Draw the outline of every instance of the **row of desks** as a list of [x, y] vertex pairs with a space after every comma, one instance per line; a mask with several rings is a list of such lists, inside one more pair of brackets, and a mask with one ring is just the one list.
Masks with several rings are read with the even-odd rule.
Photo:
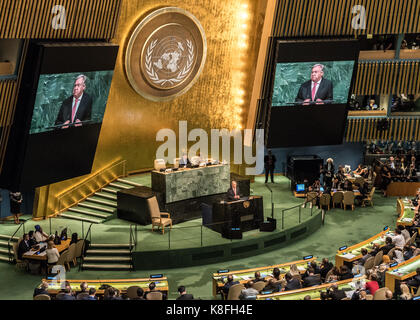
[[[127, 293], [127, 288], [133, 286], [137, 286], [142, 288], [145, 292], [150, 291], [148, 287], [151, 282], [155, 282], [156, 286], [156, 289], [167, 295], [169, 290], [168, 281], [166, 277], [161, 277], [157, 278], [124, 279], [120, 279], [84, 280], [67, 280], [70, 284], [72, 291], [77, 293], [81, 291], [80, 289], [80, 285], [82, 282], [86, 282], [89, 288], [96, 288], [96, 294], [100, 296], [103, 295], [105, 290], [99, 289], [102, 285], [106, 284], [111, 286], [119, 290], [123, 294]], [[62, 282], [55, 280], [47, 280], [43, 279], [49, 283], [48, 292], [53, 297], [58, 294], [61, 290]]]

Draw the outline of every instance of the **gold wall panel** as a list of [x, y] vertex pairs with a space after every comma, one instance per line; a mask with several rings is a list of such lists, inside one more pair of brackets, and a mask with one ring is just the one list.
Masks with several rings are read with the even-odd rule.
[[[56, 39], [68, 38], [89, 39], [108, 39], [113, 38], [121, 3], [121, 0], [15, 0], [2, 0], [0, 3], [0, 38], [33, 38]], [[53, 18], [57, 15], [52, 13], [52, 8], [57, 5], [65, 6], [66, 12], [66, 29], [52, 29]]]
[[[182, 0], [169, 1], [163, 0], [123, 0], [115, 36], [112, 42], [120, 45], [114, 74], [92, 170], [94, 172], [119, 158], [127, 160], [127, 172], [153, 167], [156, 151], [161, 142], [156, 142], [156, 134], [160, 129], [168, 128], [178, 132], [178, 120], [188, 120], [188, 129], [201, 128], [208, 130], [212, 128], [223, 128], [232, 129], [245, 124], [253, 82], [259, 46], [264, 20], [266, 0], [251, 1], [245, 0], [216, 1], [212, 0]], [[202, 74], [194, 86], [185, 94], [169, 102], [154, 102], [144, 99], [133, 90], [126, 79], [124, 69], [124, 52], [132, 28], [148, 13], [157, 8], [165, 6], [176, 6], [191, 12], [201, 23], [205, 31], [207, 39], [207, 58]], [[40, 188], [36, 211], [38, 216], [44, 216], [53, 213], [54, 196], [87, 177], [80, 177]], [[239, 166], [233, 166], [233, 170], [239, 170]]]

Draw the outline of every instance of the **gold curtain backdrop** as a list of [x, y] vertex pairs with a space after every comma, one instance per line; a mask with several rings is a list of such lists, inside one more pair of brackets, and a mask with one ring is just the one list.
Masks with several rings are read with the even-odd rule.
[[[122, 0], [115, 37], [112, 42], [120, 45], [114, 74], [92, 170], [96, 172], [119, 159], [127, 160], [126, 168], [128, 172], [153, 167], [156, 151], [161, 142], [156, 142], [156, 133], [161, 129], [168, 128], [178, 133], [178, 120], [188, 120], [188, 131], [195, 128], [201, 128], [208, 131], [213, 128], [225, 128], [230, 130], [245, 127], [254, 75], [267, 0], [250, 1], [244, 0], [215, 1], [211, 0], [164, 1], [147, 0]], [[147, 14], [159, 8], [167, 6], [180, 7], [190, 12], [199, 20], [205, 31], [207, 42], [207, 58], [202, 74], [194, 86], [183, 95], [169, 102], [152, 102], [137, 94], [130, 86], [126, 78], [124, 68], [124, 53], [132, 30]], [[86, 178], [85, 176], [42, 187], [37, 190], [37, 201], [33, 213], [38, 217], [50, 215], [54, 210], [56, 196]], [[239, 166], [233, 166], [233, 170], [239, 172]]]

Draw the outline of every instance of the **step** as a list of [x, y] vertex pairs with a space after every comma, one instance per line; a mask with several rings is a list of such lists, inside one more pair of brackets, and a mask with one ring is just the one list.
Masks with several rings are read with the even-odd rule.
[[10, 242], [10, 245], [9, 245], [8, 241], [2, 240], [0, 240], [0, 246], [5, 247], [6, 247], [6, 248], [10, 246], [10, 247], [14, 246], [13, 245], [13, 242]]
[[86, 215], [91, 216], [97, 217], [105, 219], [109, 217], [109, 215], [102, 213], [97, 212], [93, 212], [86, 210], [82, 208], [75, 207], [71, 207], [66, 211], [75, 212]]
[[84, 202], [82, 202], [77, 205], [80, 207], [82, 207], [96, 210], [101, 211], [107, 212], [112, 214], [114, 213], [114, 209], [110, 207], [103, 205], [95, 204], [91, 204]]
[[[4, 254], [9, 255], [9, 250], [6, 248], [0, 248], [0, 254]], [[12, 248], [10, 251], [10, 255], [11, 253], [13, 256], [14, 252]]]
[[120, 181], [121, 183], [118, 183], [113, 182], [109, 184], [109, 186], [121, 189], [130, 189], [134, 187], [131, 185], [127, 185], [121, 184], [123, 182]]
[[94, 194], [96, 196], [111, 200], [117, 200], [117, 196], [106, 192], [98, 192]]
[[130, 248], [130, 244], [90, 244], [90, 248]]
[[144, 186], [144, 185], [128, 180], [127, 180], [120, 178], [118, 179], [117, 180], [117, 181], [123, 183], [137, 187]]
[[107, 192], [113, 194], [115, 194], [116, 195], [119, 190], [113, 189], [106, 187], [105, 187], [101, 189], [103, 192]]
[[82, 267], [84, 269], [107, 269], [111, 270], [120, 269], [129, 270], [133, 267], [129, 264], [95, 264], [89, 263], [91, 264], [86, 264], [84, 263]]
[[9, 258], [5, 256], [1, 256], [0, 254], [0, 261], [6, 262], [10, 262]]
[[108, 206], [116, 208], [117, 206], [117, 202], [111, 202], [111, 200], [100, 199], [91, 197], [89, 198], [88, 198], [84, 201], [88, 201], [91, 202]]
[[74, 215], [63, 213], [59, 215], [61, 217], [71, 219], [82, 221], [93, 223], [99, 224], [102, 223], [102, 220], [96, 220], [88, 218], [81, 217]]
[[121, 262], [129, 262], [133, 259], [130, 257], [111, 256], [95, 256], [91, 257], [86, 257], [84, 258], [84, 262], [95, 262], [108, 261], [106, 262], [113, 261], [114, 263]]
[[[9, 240], [11, 236], [10, 235], [6, 235], [0, 234], [0, 239], [5, 240], [9, 241], [7, 240]], [[17, 241], [20, 239], [17, 237], [13, 237], [12, 241]]]
[[128, 249], [112, 249], [108, 250], [102, 249], [88, 249], [86, 252], [86, 256], [93, 254], [97, 255], [100, 254], [104, 254], [111, 255], [109, 254], [118, 255], [128, 255], [130, 254], [130, 250]]

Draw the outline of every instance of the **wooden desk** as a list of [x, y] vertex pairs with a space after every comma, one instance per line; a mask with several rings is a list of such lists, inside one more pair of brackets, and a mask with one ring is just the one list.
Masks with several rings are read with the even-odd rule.
[[[354, 195], [355, 197], [357, 196], [361, 196], [361, 193], [359, 191], [355, 191], [353, 190]], [[342, 193], [346, 192], [342, 190], [338, 190], [334, 192], [333, 190], [330, 194], [332, 198], [332, 196], [333, 196], [335, 192], [344, 192]]]
[[329, 288], [334, 284], [337, 284], [338, 288], [339, 289], [348, 291], [355, 290], [354, 283], [356, 281], [361, 281], [362, 286], [364, 283], [365, 276], [361, 276], [361, 277], [344, 280], [332, 283], [328, 283], [316, 286], [294, 290], [286, 291], [279, 292], [265, 295], [257, 295], [257, 300], [268, 300], [266, 299], [275, 300], [303, 300], [306, 295], [311, 296], [311, 300], [320, 300], [320, 295], [322, 291], [325, 291]]
[[[105, 290], [99, 290], [102, 284], [107, 284], [121, 291], [119, 293], [125, 294], [128, 287], [135, 286], [141, 287], [145, 292], [149, 291], [148, 285], [152, 282], [155, 282], [156, 286], [156, 289], [167, 295], [169, 290], [168, 281], [166, 277], [150, 279], [152, 278], [128, 279], [113, 279], [91, 280], [72, 280], [66, 279], [70, 284], [72, 291], [80, 292], [80, 285], [82, 282], [86, 282], [89, 288], [96, 288], [96, 295], [103, 295]], [[47, 281], [49, 284], [47, 291], [51, 296], [55, 296], [57, 294], [61, 291], [61, 285], [58, 279], [54, 284], [52, 280], [47, 280], [43, 279], [43, 281]], [[39, 287], [42, 285], [40, 283]]]
[[261, 278], [271, 277], [272, 272], [275, 267], [279, 268], [281, 273], [281, 277], [284, 277], [285, 274], [290, 271], [291, 265], [296, 264], [297, 267], [302, 274], [305, 273], [308, 262], [316, 261], [317, 257], [313, 257], [305, 260], [300, 260], [276, 265], [247, 269], [227, 272], [225, 273], [215, 273], [212, 275], [213, 283], [213, 296], [217, 296], [221, 289], [224, 285], [224, 281], [228, 275], [233, 275], [234, 280], [238, 281], [243, 284], [249, 281], [254, 279], [254, 273], [258, 270], [261, 274]]
[[397, 199], [397, 212], [399, 216], [397, 220], [397, 225], [409, 226], [413, 225], [413, 221], [415, 216], [415, 210], [413, 210], [410, 203], [405, 201], [401, 199]]
[[420, 255], [410, 259], [388, 270], [385, 275], [385, 286], [393, 292], [395, 291], [395, 285], [397, 280], [402, 281], [412, 277], [416, 275], [416, 268], [420, 268]]
[[416, 191], [420, 188], [420, 182], [391, 182], [388, 186], [386, 191], [387, 195], [388, 196], [392, 197], [393, 196], [399, 196], [403, 197], [408, 196], [414, 196], [416, 195]]
[[306, 198], [306, 193], [297, 193], [295, 190], [294, 193], [294, 197], [301, 198]]
[[[33, 250], [31, 249], [30, 251], [22, 255], [23, 260], [24, 259], [42, 261], [46, 261], [47, 259], [46, 251], [44, 251], [41, 253], [37, 255], [35, 253], [39, 250]], [[55, 246], [59, 252], [60, 253], [64, 251], [69, 247], [71, 240], [72, 239], [67, 239], [69, 240], [62, 241], [60, 245], [55, 245]]]
[[[335, 266], [339, 268], [346, 262], [351, 263], [361, 258], [362, 258], [361, 249], [365, 247], [368, 251], [373, 249], [373, 243], [379, 243], [381, 247], [385, 244], [385, 240], [386, 236], [393, 236], [394, 234], [389, 228], [385, 231], [383, 231], [372, 237], [364, 241], [340, 251], [338, 251], [335, 257]], [[350, 254], [352, 256], [347, 256], [346, 254]]]

